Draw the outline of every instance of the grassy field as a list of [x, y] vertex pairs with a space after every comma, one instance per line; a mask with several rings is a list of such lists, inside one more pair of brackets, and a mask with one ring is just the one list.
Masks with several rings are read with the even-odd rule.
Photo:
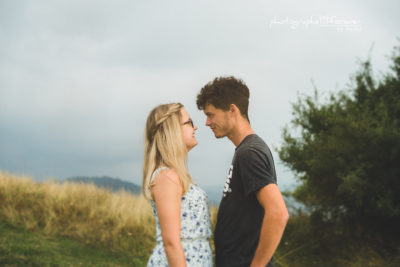
[[21, 227], [17, 227], [3, 222], [0, 225], [0, 266], [93, 266], [144, 266], [143, 261], [135, 258], [128, 254], [112, 252], [106, 249], [93, 248], [93, 246], [85, 245], [80, 242], [58, 237], [46, 235], [42, 233], [29, 231]]
[[[48, 182], [40, 183], [34, 182], [30, 177], [16, 176], [0, 171], [0, 228], [1, 233], [0, 252], [0, 266], [6, 265], [13, 266], [27, 265], [36, 266], [80, 266], [97, 265], [100, 261], [102, 266], [144, 266], [155, 244], [155, 222], [149, 202], [143, 198], [125, 192], [113, 193], [90, 184]], [[215, 224], [216, 207], [212, 207], [211, 211], [213, 224]]]
[[[124, 192], [112, 193], [89, 184], [48, 182], [38, 183], [27, 177], [13, 175], [0, 171], [0, 266], [146, 266], [148, 258], [155, 244], [155, 223], [149, 202], [141, 197]], [[274, 257], [276, 267], [329, 266], [345, 266], [356, 267], [371, 266], [400, 266], [400, 254], [389, 254], [382, 251], [379, 244], [373, 246], [356, 243], [345, 237], [336, 236], [328, 230], [322, 231], [310, 228], [304, 216], [292, 214], [281, 243]], [[211, 207], [212, 226], [215, 227], [217, 207]]]
[[[52, 258], [45, 245], [43, 249], [38, 245], [34, 249], [21, 241], [19, 247], [17, 239], [22, 237], [14, 229], [23, 229], [30, 233], [34, 233], [38, 236], [30, 235], [33, 239], [38, 238], [47, 242], [56, 242], [61, 249], [64, 245], [66, 250], [78, 251], [81, 249], [74, 249], [72, 244], [81, 244], [82, 251], [90, 248], [118, 255], [122, 255], [136, 266], [143, 266], [147, 259], [155, 243], [154, 238], [155, 224], [149, 203], [144, 198], [123, 192], [112, 194], [106, 190], [97, 188], [93, 185], [68, 183], [61, 184], [54, 182], [37, 183], [28, 177], [14, 176], [0, 171], [0, 221], [2, 225], [3, 236], [7, 236], [8, 241], [13, 247], [22, 251], [40, 251]], [[29, 253], [24, 256], [25, 261], [34, 261], [34, 255]], [[4, 253], [10, 252], [12, 248], [2, 248], [2, 258], [4, 262]], [[81, 255], [71, 252], [79, 261]], [[9, 257], [9, 260], [15, 259], [18, 266], [18, 258]], [[94, 260], [98, 257], [96, 253], [92, 255]], [[54, 256], [56, 261], [48, 263], [59, 263]], [[10, 235], [5, 234], [7, 228]], [[10, 241], [14, 236], [15, 242]]]

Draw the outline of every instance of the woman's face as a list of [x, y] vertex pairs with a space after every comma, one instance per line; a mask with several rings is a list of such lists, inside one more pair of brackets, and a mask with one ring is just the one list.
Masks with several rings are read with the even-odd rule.
[[197, 130], [197, 126], [194, 125], [185, 108], [181, 108], [181, 123], [183, 139], [184, 144], [186, 145], [187, 151], [189, 151], [195, 146], [199, 143], [198, 142], [195, 137], [195, 131]]

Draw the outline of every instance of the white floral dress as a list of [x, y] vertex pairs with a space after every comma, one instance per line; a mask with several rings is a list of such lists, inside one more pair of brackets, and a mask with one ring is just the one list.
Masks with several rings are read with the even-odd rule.
[[[211, 225], [209, 208], [208, 206], [206, 193], [196, 185], [191, 184], [189, 190], [182, 196], [181, 207], [181, 241], [186, 259], [187, 267], [213, 267], [212, 252], [209, 241], [211, 234]], [[162, 240], [160, 226], [155, 203], [151, 199], [151, 203], [156, 222], [156, 238], [157, 244], [150, 257], [147, 265], [148, 267], [159, 266], [168, 266], [168, 263]], [[152, 180], [162, 169], [166, 169], [166, 167], [156, 169], [152, 176]]]

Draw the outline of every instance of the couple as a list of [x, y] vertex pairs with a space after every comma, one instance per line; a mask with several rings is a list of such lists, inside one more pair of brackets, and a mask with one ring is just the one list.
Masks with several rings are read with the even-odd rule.
[[[197, 107], [206, 114], [206, 125], [212, 129], [216, 138], [228, 137], [236, 147], [225, 185], [221, 202], [219, 207], [214, 237], [216, 260], [216, 267], [244, 267], [273, 266], [272, 256], [280, 241], [289, 216], [284, 201], [276, 183], [276, 177], [273, 159], [269, 149], [262, 139], [255, 134], [250, 125], [248, 116], [249, 90], [243, 82], [233, 77], [218, 77], [203, 87], [197, 97]], [[194, 135], [197, 129], [181, 103], [156, 106], [147, 117], [145, 143], [145, 153], [143, 169], [143, 194], [150, 199], [156, 221], [156, 238], [157, 242], [147, 266], [171, 266], [206, 267], [213, 266], [212, 252], [209, 241], [211, 234], [210, 215], [205, 192], [194, 184], [186, 168], [187, 153], [198, 143]]]

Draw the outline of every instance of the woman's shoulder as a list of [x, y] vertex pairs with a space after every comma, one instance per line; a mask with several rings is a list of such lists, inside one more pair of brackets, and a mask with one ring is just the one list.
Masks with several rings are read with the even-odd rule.
[[176, 184], [180, 184], [181, 183], [178, 175], [175, 170], [172, 169], [167, 167], [160, 167], [156, 169], [153, 174], [153, 183], [159, 183], [163, 184], [165, 183], [172, 182]]
[[[156, 173], [155, 174], [153, 178], [151, 190], [151, 196], [154, 201], [160, 197], [161, 196], [166, 197], [166, 195], [176, 194], [181, 195], [183, 194], [183, 191], [180, 179], [176, 172], [172, 169], [167, 168], [163, 168]], [[168, 192], [168, 194], [165, 193]]]

